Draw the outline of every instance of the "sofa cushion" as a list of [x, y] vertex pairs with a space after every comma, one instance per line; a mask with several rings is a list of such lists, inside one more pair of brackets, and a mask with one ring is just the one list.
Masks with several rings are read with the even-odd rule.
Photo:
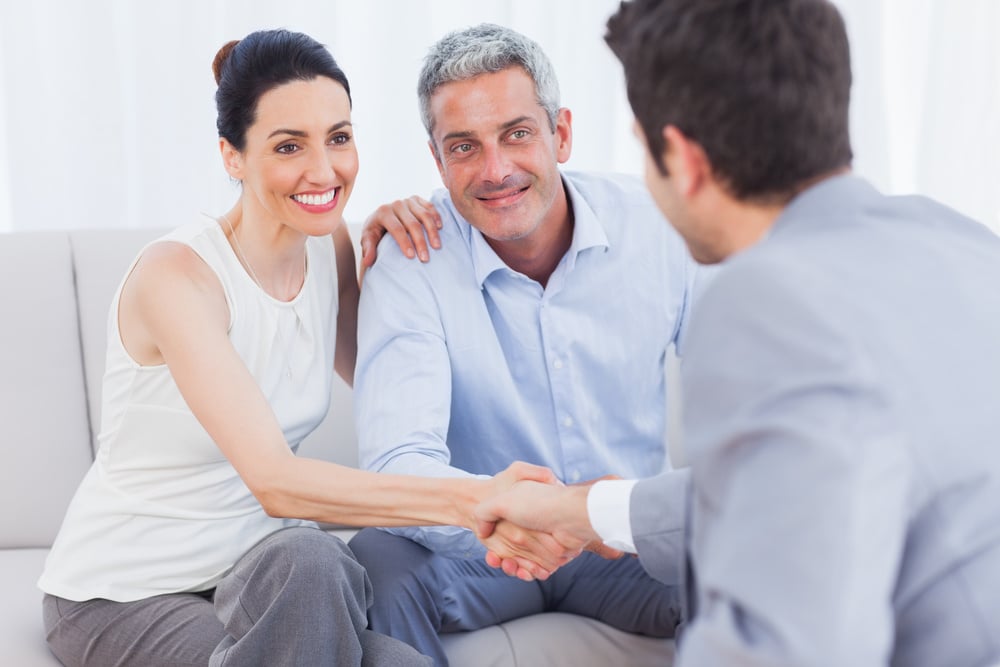
[[47, 648], [42, 617], [42, 592], [36, 587], [36, 582], [42, 571], [48, 549], [0, 549], [0, 588], [3, 592], [3, 602], [0, 607], [0, 662], [5, 665], [15, 665], [19, 667], [56, 667], [60, 664]]
[[3, 426], [2, 449], [4, 481], [0, 488], [0, 547], [27, 547], [50, 546], [71, 497], [90, 464], [89, 428], [80, 359], [79, 329], [69, 244], [65, 232], [39, 232], [6, 235], [0, 244], [0, 308], [3, 336], [0, 348], [0, 422]]

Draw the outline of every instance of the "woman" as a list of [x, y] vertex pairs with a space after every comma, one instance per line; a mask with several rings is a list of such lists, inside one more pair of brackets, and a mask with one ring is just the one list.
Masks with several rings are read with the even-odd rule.
[[493, 479], [438, 480], [375, 474], [295, 456], [294, 447], [325, 417], [334, 367], [349, 382], [353, 373], [358, 292], [353, 253], [341, 216], [359, 168], [350, 119], [351, 103], [347, 79], [324, 47], [303, 34], [264, 30], [222, 47], [214, 62], [221, 155], [228, 174], [243, 185], [238, 203], [218, 220], [207, 218], [179, 229], [145, 248], [130, 268], [111, 306], [99, 452], [70, 506], [39, 583], [45, 592], [44, 615], [51, 650], [66, 664], [264, 664], [422, 664], [427, 660], [409, 647], [365, 629], [371, 591], [366, 575], [340, 540], [317, 529], [310, 519], [356, 525], [456, 524], [474, 528], [473, 506], [523, 476], [550, 482], [548, 471], [522, 464]]

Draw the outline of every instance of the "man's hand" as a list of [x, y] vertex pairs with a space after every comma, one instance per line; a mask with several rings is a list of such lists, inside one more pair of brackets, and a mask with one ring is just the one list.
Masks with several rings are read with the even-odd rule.
[[[508, 521], [499, 521], [489, 536], [480, 539], [488, 550], [487, 563], [502, 570], [508, 575], [527, 581], [547, 579], [553, 572], [577, 556], [581, 550], [567, 547], [548, 534], [522, 528]], [[495, 559], [495, 565], [490, 559]]]
[[376, 259], [376, 248], [379, 241], [387, 232], [393, 238], [407, 257], [412, 258], [417, 255], [423, 263], [429, 261], [429, 254], [427, 244], [436, 249], [440, 249], [440, 240], [438, 231], [442, 225], [439, 214], [430, 202], [415, 195], [411, 197], [380, 206], [365, 221], [361, 235], [361, 267], [362, 273], [373, 265]]
[[[497, 527], [491, 525], [489, 535], [478, 536], [487, 549], [503, 562], [503, 569], [507, 574], [524, 580], [545, 579], [554, 571], [579, 554], [581, 549], [566, 546], [550, 535], [502, 521]], [[507, 492], [518, 483], [530, 482], [542, 485], [562, 485], [548, 468], [521, 462], [515, 462], [491, 479], [491, 490], [484, 498], [494, 497]], [[477, 517], [472, 518], [473, 525], [478, 525]]]
[[492, 566], [501, 568], [506, 573], [521, 576], [519, 564], [508, 562], [508, 557], [492, 548], [488, 538], [511, 522], [521, 528], [550, 535], [552, 539], [574, 557], [587, 547], [605, 557], [617, 557], [621, 553], [604, 546], [590, 525], [587, 513], [586, 499], [590, 484], [566, 487], [525, 480], [514, 484], [510, 490], [488, 499], [479, 505], [475, 512], [477, 520], [477, 535], [490, 550], [486, 562]]

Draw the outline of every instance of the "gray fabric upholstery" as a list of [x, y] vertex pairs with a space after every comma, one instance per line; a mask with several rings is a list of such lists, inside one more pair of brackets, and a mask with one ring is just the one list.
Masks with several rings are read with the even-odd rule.
[[66, 236], [57, 232], [5, 236], [0, 244], [0, 310], [2, 332], [0, 350], [0, 442], [2, 449], [0, 496], [0, 548], [49, 546], [57, 531], [69, 499], [90, 463], [88, 421], [80, 355], [80, 346], [70, 249]]
[[129, 264], [142, 246], [163, 232], [158, 230], [84, 230], [71, 232], [69, 236], [76, 276], [82, 355], [87, 390], [92, 437], [95, 444], [100, 425], [101, 386], [106, 346], [106, 329], [111, 299]]
[[[41, 593], [35, 584], [72, 494], [92, 460], [92, 436], [99, 428], [100, 388], [105, 352], [106, 319], [113, 293], [133, 257], [144, 243], [156, 237], [161, 230], [87, 230], [83, 231], [0, 234], [0, 406], [0, 505], [0, 597], [0, 664], [22, 667], [50, 667], [58, 664], [46, 647], [41, 615]], [[673, 642], [629, 635], [588, 619], [550, 612], [469, 633], [446, 635], [443, 641], [453, 666], [511, 667], [515, 665], [670, 665]], [[354, 466], [357, 462], [351, 391], [339, 378], [334, 381], [330, 415], [302, 445], [300, 454]], [[347, 541], [352, 531], [337, 531]]]
[[0, 607], [0, 664], [22, 667], [52, 667], [59, 664], [49, 651], [45, 642], [42, 618], [42, 593], [36, 586], [36, 581], [42, 570], [48, 549], [0, 549], [0, 587], [3, 597]]

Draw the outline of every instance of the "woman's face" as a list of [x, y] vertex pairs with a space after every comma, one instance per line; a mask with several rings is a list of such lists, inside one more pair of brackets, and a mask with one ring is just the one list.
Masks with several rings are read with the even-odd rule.
[[241, 153], [222, 139], [223, 156], [229, 174], [242, 181], [244, 213], [269, 219], [310, 235], [328, 235], [340, 222], [358, 171], [358, 159], [350, 116], [350, 101], [342, 84], [326, 77], [318, 77], [308, 81], [293, 81], [272, 89], [259, 98], [255, 122], [247, 130], [245, 150]]

